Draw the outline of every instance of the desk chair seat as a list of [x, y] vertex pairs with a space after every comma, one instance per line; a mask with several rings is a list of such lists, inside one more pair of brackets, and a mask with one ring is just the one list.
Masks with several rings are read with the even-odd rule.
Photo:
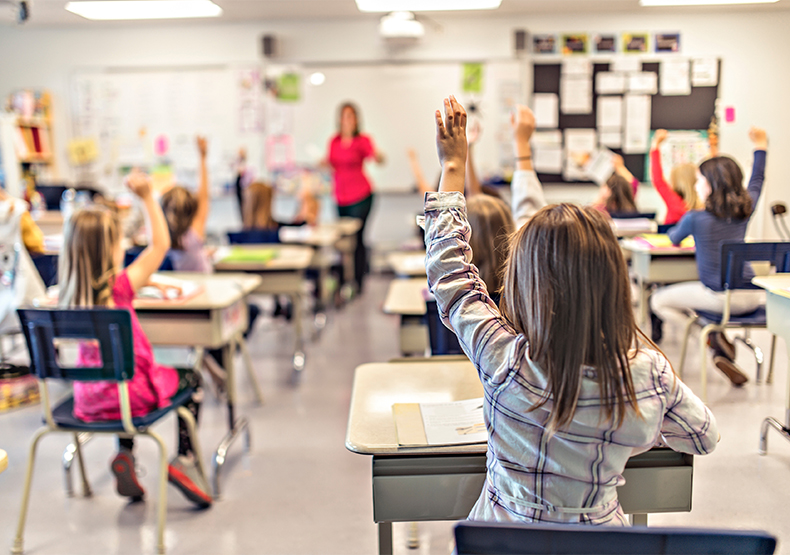
[[[755, 243], [739, 242], [721, 242], [721, 282], [725, 295], [725, 305], [722, 314], [705, 311], [690, 311], [690, 316], [685, 329], [678, 374], [682, 377], [691, 328], [695, 325], [701, 325], [700, 343], [702, 395], [703, 401], [707, 401], [707, 339], [712, 332], [722, 332], [727, 329], [736, 328], [744, 329], [744, 336], [734, 338], [746, 346], [753, 352], [756, 362], [756, 382], [760, 383], [762, 365], [764, 361], [762, 350], [753, 343], [749, 336], [749, 330], [757, 328], [767, 329], [767, 324], [765, 306], [761, 306], [751, 313], [735, 316], [730, 315], [731, 292], [738, 290], [753, 290], [759, 288], [750, 282], [754, 274], [751, 263], [767, 262], [779, 272], [785, 273], [790, 272], [790, 243], [776, 242]], [[776, 336], [772, 335], [770, 362], [766, 383], [772, 383]]]

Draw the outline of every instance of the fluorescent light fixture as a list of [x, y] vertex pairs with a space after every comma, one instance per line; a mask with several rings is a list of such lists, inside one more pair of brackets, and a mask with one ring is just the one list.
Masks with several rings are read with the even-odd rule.
[[640, 0], [640, 5], [646, 7], [671, 6], [706, 6], [725, 5], [773, 3], [778, 2], [778, 0]]
[[502, 0], [356, 0], [357, 8], [363, 12], [383, 12], [406, 11], [414, 12], [429, 11], [474, 10], [480, 10], [495, 9], [499, 8]]
[[71, 1], [65, 5], [66, 10], [90, 20], [138, 20], [216, 17], [222, 14], [223, 9], [209, 0], [111, 0], [89, 1]]
[[316, 72], [312, 74], [311, 74], [309, 79], [311, 84], [315, 86], [319, 86], [323, 84], [325, 81], [325, 74], [324, 74], [320, 72]]

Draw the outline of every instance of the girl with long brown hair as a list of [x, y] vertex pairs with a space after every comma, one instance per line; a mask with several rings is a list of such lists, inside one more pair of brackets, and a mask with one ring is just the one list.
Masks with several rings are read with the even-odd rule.
[[[660, 439], [677, 451], [700, 454], [713, 451], [718, 437], [715, 419], [701, 401], [675, 376], [668, 361], [639, 332], [632, 313], [627, 268], [615, 237], [605, 217], [593, 208], [564, 204], [543, 207], [512, 236], [504, 278], [502, 312], [492, 302], [473, 264], [463, 192], [466, 151], [465, 112], [452, 96], [444, 102], [445, 114], [436, 113], [437, 147], [442, 168], [440, 191], [426, 194], [425, 217], [428, 280], [441, 312], [456, 332], [463, 349], [478, 370], [484, 391], [483, 413], [489, 435], [487, 481], [469, 518], [479, 520], [628, 524], [616, 496], [626, 462], [631, 455], [649, 450]], [[523, 122], [515, 121], [516, 132]]]

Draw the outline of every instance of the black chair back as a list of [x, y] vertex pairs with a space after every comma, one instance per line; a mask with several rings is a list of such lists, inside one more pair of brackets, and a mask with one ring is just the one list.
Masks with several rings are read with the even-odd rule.
[[466, 521], [455, 526], [456, 555], [522, 555], [545, 554], [558, 555], [617, 554], [714, 554], [773, 554], [776, 547], [776, 538], [762, 531], [722, 530], [647, 527], [633, 528], [565, 524], [559, 525], [535, 524], [509, 524], [485, 523]]
[[[122, 309], [92, 308], [94, 309], [18, 309], [18, 314], [31, 358], [31, 369], [39, 379], [55, 378], [76, 381], [123, 381], [132, 379], [135, 365], [134, 356], [131, 316], [128, 310]], [[56, 340], [97, 340], [101, 361], [99, 365], [88, 367], [61, 367]]]
[[280, 243], [279, 234], [279, 229], [257, 229], [238, 232], [227, 232], [229, 243], [234, 244], [257, 244]]
[[780, 273], [790, 273], [790, 243], [784, 242], [721, 242], [721, 276], [723, 289], [759, 289], [759, 287], [752, 284], [751, 280], [754, 276], [751, 266], [746, 264], [752, 262], [768, 262]]
[[[125, 252], [124, 263], [124, 267], [128, 267], [142, 252], [146, 248], [137, 246], [129, 249]], [[168, 253], [160, 266], [158, 271], [173, 271], [174, 269], [173, 263], [169, 253]]]

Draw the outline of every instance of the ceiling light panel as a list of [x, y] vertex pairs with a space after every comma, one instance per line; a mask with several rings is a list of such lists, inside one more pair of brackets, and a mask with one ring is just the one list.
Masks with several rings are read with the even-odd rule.
[[209, 0], [100, 0], [98, 1], [74, 1], [66, 3], [66, 10], [87, 19], [96, 20], [140, 20], [217, 17], [223, 13], [221, 8]]
[[496, 9], [501, 5], [501, 0], [356, 0], [357, 8], [363, 12], [382, 12], [405, 11], [417, 12], [424, 11], [476, 10], [483, 10]]

